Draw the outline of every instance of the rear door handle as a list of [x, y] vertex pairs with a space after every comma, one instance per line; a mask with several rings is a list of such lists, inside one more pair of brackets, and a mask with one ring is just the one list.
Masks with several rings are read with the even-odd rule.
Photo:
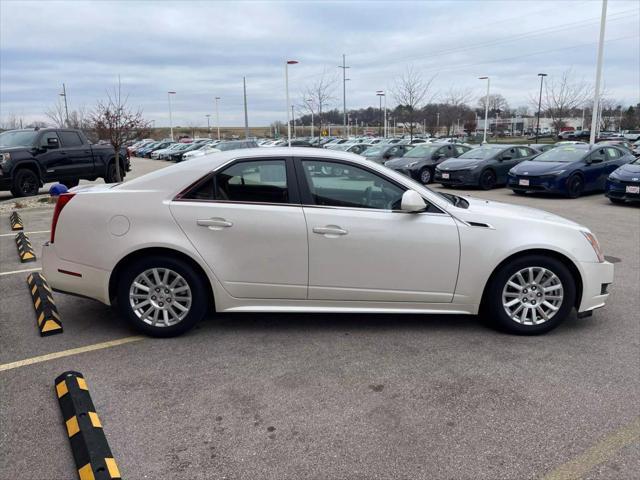
[[233, 223], [223, 218], [217, 217], [206, 219], [197, 219], [197, 225], [207, 227], [211, 230], [220, 230], [224, 228], [228, 228], [233, 226]]
[[347, 235], [348, 231], [338, 226], [334, 225], [328, 225], [323, 227], [314, 227], [313, 230], [314, 233], [324, 235], [330, 238], [340, 236]]

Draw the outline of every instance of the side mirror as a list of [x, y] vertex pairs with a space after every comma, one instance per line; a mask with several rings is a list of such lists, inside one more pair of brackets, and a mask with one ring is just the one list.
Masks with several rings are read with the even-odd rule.
[[415, 213], [416, 212], [424, 211], [426, 207], [426, 203], [420, 194], [413, 190], [406, 190], [402, 196], [401, 203], [401, 210], [407, 212]]
[[444, 158], [445, 155], [441, 153], [439, 153], [433, 156], [434, 160], [439, 160], [443, 158]]
[[55, 149], [59, 147], [59, 142], [57, 138], [48, 138], [47, 141], [45, 148], [50, 149]]
[[503, 156], [502, 156], [500, 160], [511, 160], [512, 158], [513, 157], [509, 155], [505, 155]]

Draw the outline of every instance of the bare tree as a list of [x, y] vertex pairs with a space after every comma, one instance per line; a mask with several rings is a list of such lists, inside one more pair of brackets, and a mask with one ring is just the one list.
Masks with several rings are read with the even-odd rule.
[[99, 139], [109, 140], [115, 150], [115, 181], [120, 182], [122, 178], [120, 168], [120, 154], [125, 142], [147, 135], [150, 129], [150, 123], [144, 120], [141, 109], [135, 110], [130, 109], [127, 104], [128, 96], [122, 96], [120, 78], [117, 86], [112, 92], [107, 91], [105, 100], [99, 101], [95, 109], [90, 116], [92, 126]]
[[0, 122], [0, 130], [11, 130], [15, 129], [22, 128], [23, 122], [22, 116], [21, 118], [12, 113], [10, 113], [5, 119]]
[[436, 75], [426, 79], [410, 65], [401, 76], [397, 79], [392, 91], [393, 97], [402, 109], [405, 117], [409, 124], [409, 130], [410, 138], [413, 139], [413, 135], [416, 124], [416, 120], [423, 105], [429, 101], [434, 96], [431, 91], [432, 84]]
[[[584, 81], [577, 81], [573, 79], [571, 70], [567, 70], [558, 77], [550, 77], [544, 86], [542, 98], [542, 109], [551, 119], [556, 132], [560, 132], [565, 123], [563, 120], [571, 115], [572, 111], [583, 106], [590, 95], [591, 89]], [[537, 111], [538, 100], [538, 96], [533, 96], [532, 101]]]
[[334, 93], [337, 81], [337, 75], [333, 74], [334, 75], [328, 74], [325, 70], [323, 73], [313, 81], [313, 83], [306, 87], [303, 93], [303, 102], [301, 102], [307, 106], [304, 108], [310, 108], [307, 101], [311, 100], [312, 105], [317, 109], [320, 132], [322, 132], [322, 119], [323, 109], [326, 110], [330, 103], [336, 100]]
[[[507, 112], [510, 108], [508, 103], [504, 96], [500, 94], [490, 94], [488, 101], [489, 105], [488, 112], [489, 116], [493, 116], [497, 111], [503, 112]], [[478, 103], [478, 107], [484, 117], [484, 115], [487, 98], [485, 94], [479, 98]]]
[[54, 127], [61, 128], [65, 128], [67, 125], [65, 111], [64, 103], [59, 98], [58, 101], [51, 107], [44, 112], [46, 117], [50, 120]]

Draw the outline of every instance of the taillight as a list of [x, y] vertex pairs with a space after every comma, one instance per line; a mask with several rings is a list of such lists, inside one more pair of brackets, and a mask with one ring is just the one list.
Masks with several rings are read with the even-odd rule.
[[59, 217], [62, 210], [66, 205], [75, 195], [75, 193], [64, 193], [59, 196], [55, 207], [52, 220], [50, 242], [54, 243], [56, 228]]

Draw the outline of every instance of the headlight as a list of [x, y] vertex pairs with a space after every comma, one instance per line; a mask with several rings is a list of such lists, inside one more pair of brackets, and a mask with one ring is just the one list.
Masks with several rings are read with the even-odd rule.
[[599, 262], [601, 263], [605, 261], [605, 259], [597, 238], [590, 232], [581, 230], [581, 232], [587, 240], [591, 245], [596, 255]]
[[417, 165], [418, 161], [414, 161], [416, 162], [412, 162], [407, 165], [407, 168], [410, 168], [416, 165]]
[[0, 156], [0, 165], [3, 165], [11, 159], [10, 153], [1, 153]]
[[556, 175], [561, 174], [565, 172], [564, 168], [563, 170], [558, 170], [550, 172], [547, 174], [545, 175]]

